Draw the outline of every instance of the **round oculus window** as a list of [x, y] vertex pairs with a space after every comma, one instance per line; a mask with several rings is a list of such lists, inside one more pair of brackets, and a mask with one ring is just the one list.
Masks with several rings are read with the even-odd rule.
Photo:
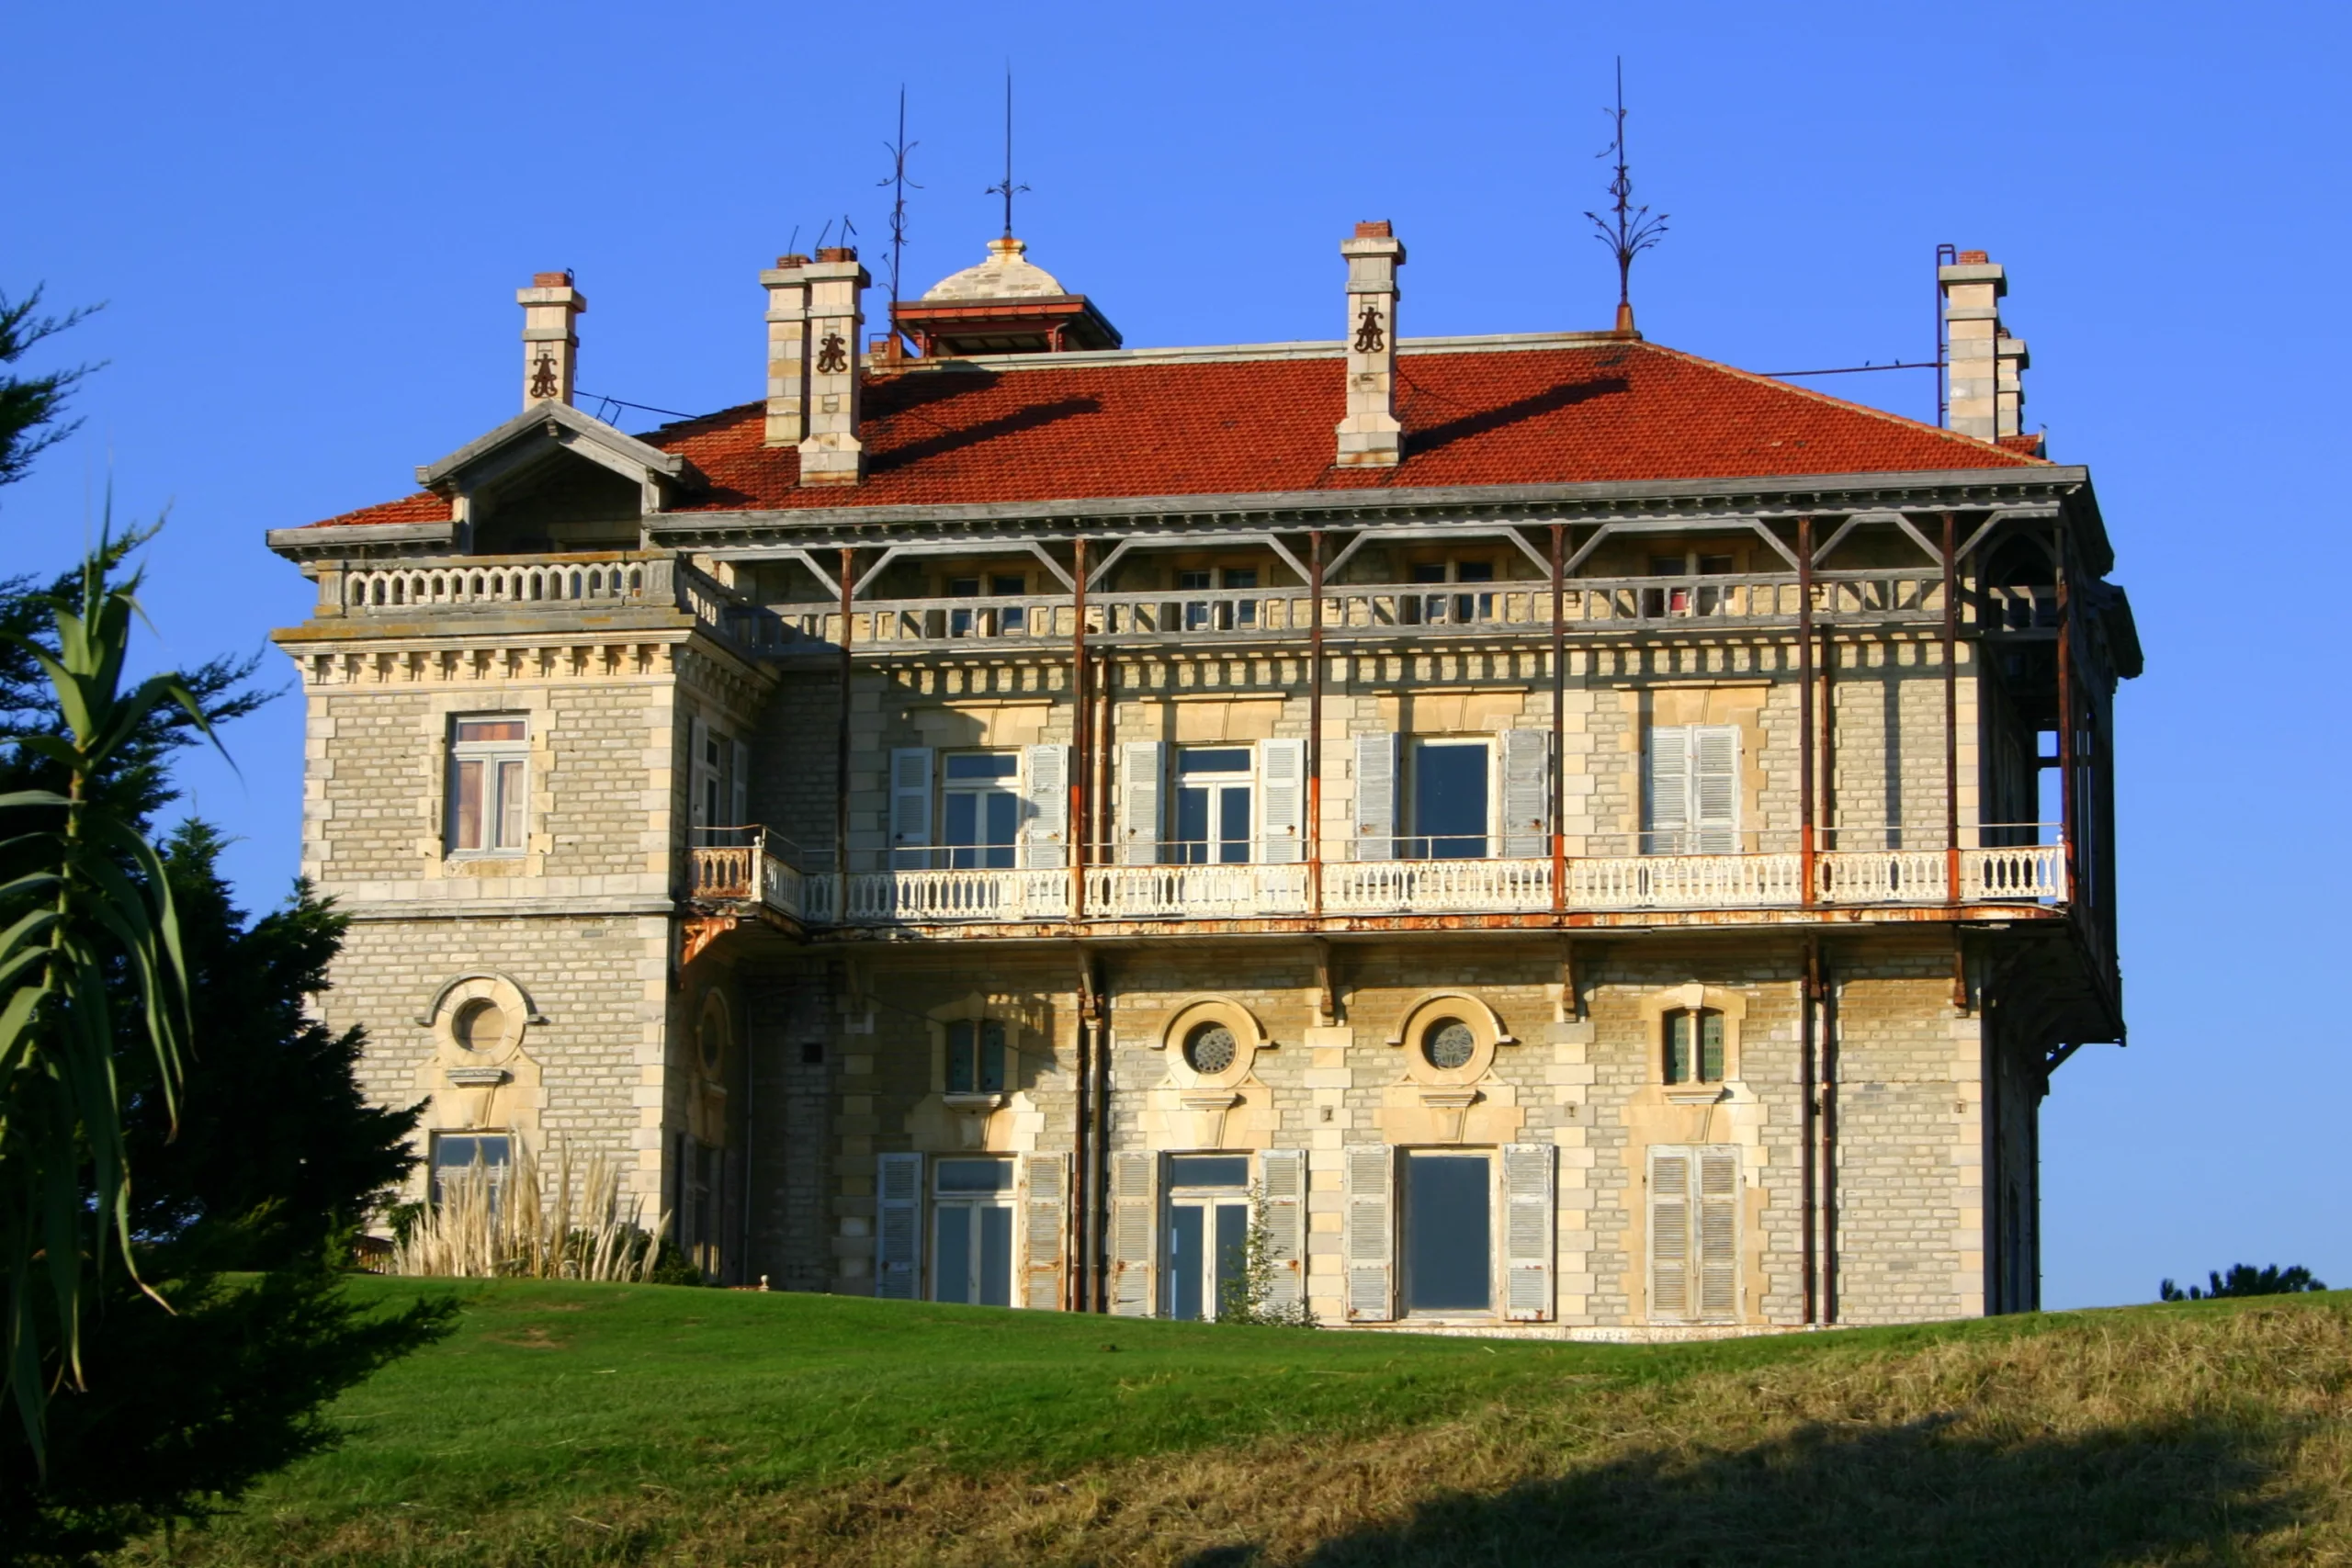
[[463, 1004], [450, 1021], [451, 1036], [458, 1046], [469, 1052], [486, 1051], [499, 1044], [504, 1032], [505, 1018], [503, 1009], [488, 998], [477, 998]]
[[1221, 1023], [1208, 1022], [1195, 1027], [1187, 1036], [1183, 1049], [1186, 1062], [1195, 1072], [1212, 1076], [1225, 1072], [1233, 1066], [1238, 1053], [1236, 1039], [1230, 1029]]
[[1424, 1032], [1421, 1048], [1425, 1058], [1431, 1066], [1442, 1070], [1454, 1070], [1468, 1066], [1476, 1051], [1476, 1037], [1468, 1026], [1459, 1020], [1448, 1018], [1436, 1021]]

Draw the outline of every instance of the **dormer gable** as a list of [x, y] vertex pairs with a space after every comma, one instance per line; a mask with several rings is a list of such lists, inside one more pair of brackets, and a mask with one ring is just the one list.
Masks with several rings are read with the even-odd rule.
[[543, 400], [446, 457], [415, 469], [420, 485], [450, 502], [452, 518], [474, 552], [498, 554], [565, 547], [608, 547], [616, 543], [635, 545], [646, 519], [661, 513], [680, 495], [698, 487], [700, 478], [683, 456], [661, 450], [555, 399]]

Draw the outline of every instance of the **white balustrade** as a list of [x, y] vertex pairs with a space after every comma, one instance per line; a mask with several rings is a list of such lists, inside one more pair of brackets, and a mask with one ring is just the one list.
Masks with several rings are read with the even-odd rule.
[[2065, 903], [2069, 898], [2064, 852], [2062, 843], [1965, 850], [1962, 852], [1962, 899], [1973, 902], [2028, 901], [2041, 903]]
[[[951, 923], [982, 921], [1029, 921], [1068, 918], [1070, 874], [1061, 870], [908, 870], [850, 874], [845, 923], [859, 925]], [[814, 919], [829, 920], [835, 881], [831, 875], [809, 879], [808, 897]]]
[[461, 606], [566, 603], [623, 603], [645, 599], [656, 567], [667, 568], [668, 562], [628, 561], [540, 562], [476, 562], [433, 565], [349, 568], [343, 572], [342, 605], [357, 614]]
[[1576, 858], [1569, 862], [1568, 906], [1578, 910], [1747, 908], [1800, 904], [1803, 860], [1793, 852], [1767, 854], [1668, 855]]
[[1300, 863], [1281, 864], [1175, 864], [1094, 868], [1088, 873], [1086, 907], [1089, 917], [1123, 919], [1247, 918], [1303, 914], [1306, 908], [1306, 868]]
[[1841, 904], [1871, 904], [1942, 902], [1949, 897], [1947, 856], [1944, 851], [1870, 850], [1821, 852], [1816, 861], [1816, 895], [1822, 901]]
[[1324, 866], [1323, 904], [1327, 914], [1371, 913], [1522, 912], [1551, 908], [1551, 862], [1547, 860], [1481, 860], [1461, 859], [1345, 863]]

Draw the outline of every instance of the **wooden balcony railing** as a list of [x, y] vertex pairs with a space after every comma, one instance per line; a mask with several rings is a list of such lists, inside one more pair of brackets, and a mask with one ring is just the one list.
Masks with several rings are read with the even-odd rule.
[[[694, 850], [695, 897], [705, 902], [761, 901], [808, 924], [872, 926], [1057, 921], [1069, 916], [1070, 874], [1060, 869], [901, 870], [850, 874], [844, 908], [834, 874], [803, 875], [761, 850], [728, 847]], [[1576, 857], [1566, 862], [1568, 912], [1794, 908], [1802, 906], [1802, 858], [1794, 852]], [[1321, 866], [1321, 908], [1331, 916], [1543, 913], [1553, 909], [1553, 863], [1547, 859], [1347, 861]], [[1112, 921], [1301, 918], [1311, 909], [1307, 865], [1286, 863], [1092, 867], [1085, 874], [1087, 918]], [[1815, 903], [1830, 908], [1925, 906], [1950, 902], [1947, 852], [1892, 849], [1826, 852], [1816, 857]], [[1961, 849], [1961, 901], [2060, 905], [2068, 902], [2063, 845]]]

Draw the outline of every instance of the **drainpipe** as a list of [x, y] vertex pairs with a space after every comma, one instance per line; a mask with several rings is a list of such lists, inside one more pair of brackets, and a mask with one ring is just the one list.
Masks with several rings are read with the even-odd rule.
[[1816, 857], [1815, 796], [1815, 705], [1813, 643], [1813, 518], [1805, 516], [1798, 518], [1798, 612], [1800, 854], [1801, 905], [1809, 908], [1816, 903]]
[[[1944, 760], [1947, 901], [1956, 906], [1962, 899], [1957, 751], [1957, 606], [1956, 519], [1949, 511], [1942, 515], [1943, 598], [1942, 649], [1945, 733]], [[1959, 1005], [1964, 1006], [1964, 994]]]
[[1088, 662], [1086, 641], [1086, 598], [1088, 568], [1085, 538], [1075, 539], [1074, 577], [1074, 617], [1071, 664], [1073, 707], [1073, 764], [1068, 783], [1069, 795], [1067, 840], [1069, 868], [1069, 911], [1073, 925], [1084, 918], [1085, 867], [1087, 863], [1085, 825], [1088, 796], [1086, 784], [1089, 730]]
[[1552, 581], [1552, 679], [1551, 707], [1552, 733], [1549, 805], [1554, 825], [1551, 839], [1552, 909], [1556, 920], [1565, 917], [1566, 901], [1564, 809], [1565, 757], [1564, 750], [1565, 710], [1565, 525], [1556, 522], [1550, 525], [1550, 564]]
[[1309, 726], [1306, 748], [1306, 828], [1305, 853], [1307, 883], [1307, 908], [1310, 918], [1319, 919], [1322, 912], [1321, 788], [1322, 768], [1322, 699], [1325, 676], [1323, 612], [1324, 582], [1323, 532], [1318, 529], [1309, 532], [1309, 580], [1310, 611], [1308, 671]]
[[1815, 1057], [1817, 1045], [1815, 1006], [1818, 967], [1817, 938], [1807, 936], [1803, 952], [1803, 968], [1799, 977], [1802, 1117], [1800, 1190], [1802, 1193], [1803, 1221], [1801, 1235], [1804, 1322], [1809, 1325], [1818, 1322], [1818, 1261], [1817, 1231], [1819, 1190], [1817, 1147], [1819, 1108]]

